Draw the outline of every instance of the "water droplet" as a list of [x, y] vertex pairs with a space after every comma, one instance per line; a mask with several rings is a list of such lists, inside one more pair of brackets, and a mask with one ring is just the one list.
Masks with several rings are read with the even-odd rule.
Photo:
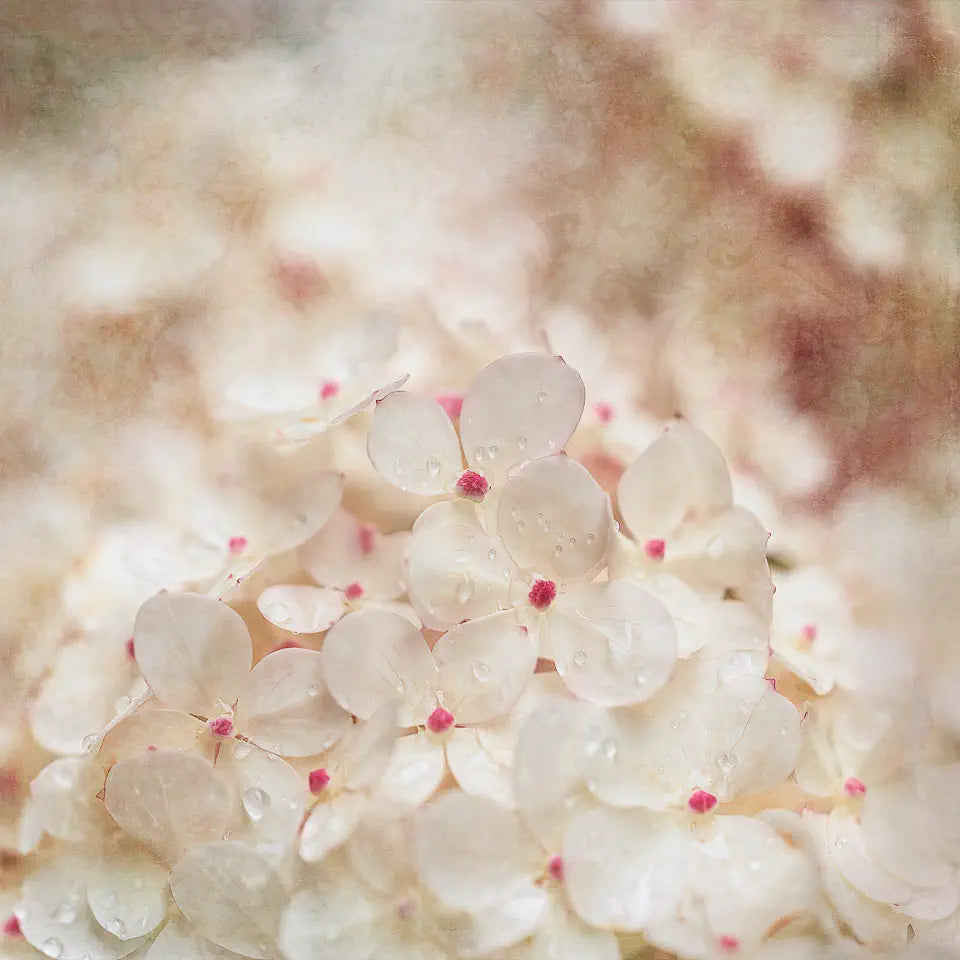
[[521, 519], [517, 521], [517, 527], [518, 531], [522, 531], [523, 530], [525, 526], [525, 522]]
[[474, 461], [482, 461], [485, 455], [485, 451], [483, 447], [478, 446], [474, 452]]
[[76, 920], [78, 913], [77, 905], [71, 902], [67, 902], [59, 906], [55, 912], [53, 918], [57, 923], [65, 925], [71, 924]]
[[723, 752], [717, 756], [717, 763], [722, 772], [727, 774], [735, 768], [738, 761], [736, 755], [730, 752]]
[[554, 554], [558, 556], [562, 554], [563, 550], [562, 546], [558, 544], [558, 545], [555, 546], [554, 550]]
[[516, 520], [519, 515], [519, 511], [517, 505], [510, 506], [509, 514], [512, 519]]
[[665, 768], [664, 764], [658, 764], [657, 769], [658, 773], [664, 773], [665, 769]]
[[588, 533], [586, 536], [586, 540], [587, 544], [592, 544], [595, 540], [595, 535], [592, 533]]
[[251, 745], [245, 741], [238, 740], [235, 744], [233, 752], [234, 757], [238, 760], [242, 760], [248, 757], [252, 751]]
[[319, 693], [319, 686], [316, 682], [309, 685], [307, 690], [308, 696], [312, 697], [316, 697]]
[[82, 748], [84, 753], [90, 753], [98, 742], [98, 734], [92, 733], [84, 737], [81, 743]]
[[846, 846], [847, 842], [847, 838], [843, 835], [839, 835], [835, 838], [834, 843], [835, 847], [839, 850], [841, 850]]
[[525, 436], [519, 436], [517, 442], [518, 447], [522, 452], [527, 447], [528, 441]]
[[124, 922], [118, 918], [111, 918], [107, 924], [107, 931], [120, 938], [124, 937], [126, 933], [126, 926]]
[[671, 720], [670, 725], [671, 729], [676, 730], [677, 730], [679, 726], [679, 722], [676, 720]]
[[788, 732], [788, 728], [784, 725], [779, 728], [780, 735], [786, 735]]
[[679, 712], [679, 716], [681, 720], [686, 720], [688, 717], [688, 711], [685, 709], [681, 709]]
[[570, 537], [568, 543], [572, 546], [576, 544], [576, 538], [574, 537]]
[[617, 742], [612, 738], [607, 738], [603, 744], [603, 753], [605, 758], [612, 761], [616, 758], [617, 752]]
[[487, 556], [489, 560], [494, 561], [497, 556], [496, 550], [491, 548], [488, 552]]
[[404, 465], [402, 461], [398, 459], [394, 459], [393, 468], [396, 475], [402, 475], [404, 472]]
[[474, 587], [473, 582], [468, 576], [464, 575], [463, 581], [457, 586], [456, 593], [456, 599], [459, 604], [464, 604], [468, 602], [473, 593]]
[[634, 682], [636, 686], [645, 686], [648, 681], [646, 670], [641, 668], [636, 671], [634, 675]]
[[244, 809], [251, 820], [255, 822], [261, 820], [270, 802], [270, 798], [266, 792], [259, 788], [252, 788], [245, 791], [242, 796], [242, 802]]
[[575, 654], [573, 658], [574, 665], [581, 666], [586, 662], [587, 658], [587, 654], [582, 650], [578, 650]]
[[539, 403], [543, 403], [547, 396], [546, 392], [541, 390], [538, 394], [537, 398]]
[[395, 689], [397, 693], [402, 694], [405, 692], [406, 687], [405, 683], [401, 678], [397, 678]]
[[53, 960], [58, 960], [61, 956], [63, 952], [63, 945], [57, 938], [47, 938], [41, 945], [42, 952]]
[[290, 609], [284, 603], [273, 603], [268, 605], [266, 612], [269, 620], [274, 623], [279, 624], [288, 623], [291, 619]]
[[496, 457], [499, 448], [495, 445], [491, 445], [488, 449], [487, 453], [489, 458], [492, 459]]
[[475, 537], [471, 534], [466, 537], [466, 543], [469, 545], [473, 545], [475, 541]]
[[475, 660], [473, 663], [472, 670], [474, 677], [481, 682], [488, 682], [490, 679], [490, 667], [485, 661], [479, 660]]

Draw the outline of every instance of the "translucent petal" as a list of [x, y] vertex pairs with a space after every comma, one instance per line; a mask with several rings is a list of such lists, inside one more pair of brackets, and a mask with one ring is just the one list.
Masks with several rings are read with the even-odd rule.
[[29, 876], [23, 884], [18, 913], [23, 934], [27, 941], [47, 956], [63, 960], [118, 960], [136, 950], [143, 941], [137, 940], [122, 940], [106, 932], [97, 922], [87, 904], [84, 887], [88, 869], [82, 856], [61, 852], [56, 858], [43, 864]]
[[203, 938], [183, 918], [177, 917], [169, 922], [148, 950], [144, 960], [232, 960], [239, 955], [225, 949]]
[[486, 748], [477, 730], [469, 728], [455, 728], [446, 742], [446, 757], [450, 770], [458, 784], [465, 793], [489, 798], [507, 806], [513, 804], [512, 768], [502, 763]]
[[342, 736], [349, 723], [349, 718], [328, 693], [324, 681], [323, 656], [317, 651], [293, 648], [274, 651], [259, 661], [249, 675], [238, 704], [236, 721], [238, 726], [251, 740], [268, 750], [288, 756], [308, 756], [325, 751]]
[[390, 763], [397, 739], [397, 704], [390, 704], [378, 710], [366, 723], [351, 725], [338, 746], [336, 764], [348, 789], [359, 790], [371, 788], [380, 780]]
[[188, 847], [220, 837], [225, 829], [231, 810], [229, 790], [207, 761], [198, 756], [185, 753], [158, 750], [146, 752], [140, 757], [119, 761], [110, 771], [105, 782], [105, 807], [124, 832], [142, 841], [170, 861]]
[[503, 357], [490, 364], [474, 380], [464, 398], [460, 419], [460, 430], [466, 457], [474, 469], [504, 475], [510, 467], [520, 463], [559, 452], [573, 434], [582, 414], [585, 398], [584, 386], [579, 374], [559, 357], [535, 353], [522, 353]]
[[328, 687], [341, 706], [362, 719], [367, 719], [384, 706], [396, 700], [401, 704], [399, 722], [405, 726], [424, 722], [435, 705], [429, 685], [435, 674], [435, 662], [423, 637], [405, 618], [370, 607], [346, 616], [328, 632], [322, 651], [324, 673]]
[[27, 809], [39, 835], [22, 838], [31, 841], [25, 845], [31, 850], [39, 841], [44, 832], [65, 841], [80, 841], [96, 835], [104, 818], [99, 803], [94, 799], [101, 781], [102, 772], [87, 758], [71, 758], [60, 758], [46, 765], [30, 784], [30, 796]]
[[138, 939], [156, 929], [166, 917], [168, 870], [144, 852], [129, 848], [114, 848], [93, 868], [87, 881], [87, 902], [98, 923], [108, 932], [122, 940]]
[[908, 898], [900, 903], [899, 909], [900, 913], [907, 917], [928, 921], [934, 921], [941, 920], [955, 914], [960, 901], [960, 893], [954, 883], [943, 887], [918, 890], [913, 890]]
[[626, 705], [647, 700], [667, 682], [677, 660], [677, 644], [673, 618], [662, 602], [634, 582], [618, 580], [605, 583], [582, 585], [558, 601], [547, 623], [548, 642], [558, 671], [569, 688], [579, 697], [604, 706]]
[[184, 915], [204, 937], [246, 957], [263, 960], [276, 954], [276, 933], [281, 910], [286, 900], [284, 889], [270, 867], [255, 853], [244, 845], [227, 841], [219, 841], [192, 849], [183, 856], [171, 872], [170, 885], [174, 899]]
[[683, 659], [687, 659], [702, 648], [707, 641], [710, 631], [710, 618], [707, 606], [698, 594], [678, 578], [667, 573], [653, 573], [643, 577], [637, 582], [666, 606], [673, 619], [677, 642], [677, 655]]
[[616, 936], [609, 931], [596, 929], [586, 924], [563, 903], [556, 899], [550, 901], [548, 916], [534, 939], [535, 955], [542, 960], [620, 960], [621, 954]]
[[457, 957], [467, 960], [478, 957], [486, 957], [492, 953], [517, 944], [535, 932], [544, 922], [548, 900], [546, 892], [531, 880], [511, 888], [508, 898], [491, 906], [472, 910], [468, 913], [456, 915], [454, 943]]
[[416, 885], [413, 851], [413, 820], [400, 808], [382, 806], [369, 808], [346, 844], [345, 852], [353, 869], [369, 886], [383, 894], [391, 896], [398, 890]]
[[504, 485], [497, 508], [497, 524], [503, 543], [518, 566], [545, 578], [560, 581], [584, 577], [603, 563], [612, 538], [613, 524], [609, 499], [586, 469], [577, 462], [563, 455], [532, 461]]
[[410, 598], [425, 623], [435, 628], [447, 627], [464, 620], [494, 612], [506, 606], [511, 578], [517, 569], [498, 538], [486, 535], [474, 511], [454, 521], [417, 526], [410, 539], [405, 559], [405, 577]]
[[307, 803], [303, 778], [290, 764], [250, 743], [235, 740], [222, 748], [217, 763], [217, 772], [234, 786], [233, 809], [230, 839], [245, 844], [254, 850], [275, 869], [295, 846]]
[[348, 875], [323, 875], [312, 889], [300, 890], [292, 898], [281, 916], [279, 941], [284, 957], [291, 960], [364, 960], [374, 956], [380, 938], [377, 922], [384, 907], [363, 885]]
[[320, 802], [313, 808], [301, 831], [299, 851], [302, 859], [307, 862], [315, 862], [321, 860], [347, 840], [357, 825], [369, 800], [364, 794], [350, 791], [345, 791]]
[[795, 766], [800, 744], [800, 719], [797, 710], [789, 700], [773, 690], [763, 678], [741, 677], [723, 685], [701, 712], [710, 729], [715, 731], [712, 747], [718, 777], [713, 792], [722, 800], [752, 792], [758, 792], [778, 784], [790, 774]]
[[279, 584], [265, 589], [257, 598], [257, 605], [261, 614], [274, 625], [295, 634], [312, 634], [324, 632], [343, 615], [346, 608], [346, 601], [342, 592], [333, 588], [321, 588], [308, 585]]
[[419, 807], [438, 789], [446, 772], [446, 766], [443, 745], [432, 740], [424, 732], [401, 737], [397, 740], [389, 763], [374, 792], [374, 798], [380, 802], [411, 808]]
[[460, 444], [452, 422], [442, 407], [434, 401], [405, 391], [396, 391], [380, 401], [375, 408], [367, 440], [367, 450], [372, 463], [381, 475], [403, 491], [418, 494], [440, 494], [452, 489], [462, 469]]
[[363, 598], [369, 600], [392, 599], [404, 593], [402, 578], [402, 558], [410, 535], [406, 531], [384, 535], [374, 531], [371, 539], [370, 527], [361, 523], [344, 510], [338, 510], [321, 530], [300, 548], [299, 556], [304, 569], [320, 584], [344, 589], [353, 584], [359, 584], [364, 591]]
[[533, 675], [537, 659], [537, 648], [512, 611], [505, 611], [462, 623], [445, 633], [434, 646], [433, 655], [440, 667], [435, 683], [438, 699], [445, 708], [452, 712], [458, 723], [468, 724], [479, 723], [506, 713], [519, 698], [527, 682]]
[[628, 528], [638, 542], [654, 539], [665, 539], [670, 550], [670, 540], [683, 524], [691, 521], [700, 522], [732, 506], [732, 492], [728, 468], [720, 451], [707, 436], [684, 420], [677, 420], [628, 467], [619, 481], [617, 496], [620, 511]]
[[145, 680], [162, 703], [192, 713], [215, 715], [232, 706], [239, 695], [252, 663], [252, 646], [249, 634], [241, 617], [222, 602], [206, 596], [162, 591], [141, 606], [135, 621], [134, 640], [137, 661]]
[[[205, 725], [194, 717], [181, 711], [162, 708], [147, 704], [112, 727], [104, 736], [100, 744], [99, 755], [100, 766], [108, 772], [119, 760], [140, 757], [150, 746], [160, 750], [185, 751], [198, 751], [203, 748], [205, 742], [200, 739]], [[213, 759], [212, 741], [209, 741], [209, 761]]]
[[509, 899], [513, 890], [523, 890], [543, 867], [543, 853], [514, 812], [486, 798], [474, 797], [458, 792], [447, 792], [416, 813], [414, 824], [414, 839], [418, 872], [424, 885], [443, 903], [452, 908], [474, 910], [492, 906]]
[[669, 816], [642, 811], [626, 811], [598, 808], [581, 814], [569, 825], [563, 848], [566, 889], [574, 910], [585, 922], [594, 927], [629, 931], [643, 929], [653, 918], [671, 911], [683, 894], [693, 866], [683, 832]]

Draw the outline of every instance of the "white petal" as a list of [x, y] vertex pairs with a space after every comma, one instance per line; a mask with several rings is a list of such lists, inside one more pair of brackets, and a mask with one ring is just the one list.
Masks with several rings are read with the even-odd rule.
[[[95, 836], [103, 820], [102, 812], [95, 797], [103, 772], [86, 757], [80, 758], [61, 758], [46, 765], [30, 784], [30, 795], [24, 815], [26, 821], [28, 812], [35, 832], [46, 833], [65, 841], [80, 841]], [[39, 836], [23, 837], [23, 841], [32, 840], [27, 846], [30, 850], [40, 840]]]
[[709, 438], [684, 420], [677, 420], [626, 469], [619, 482], [617, 494], [620, 511], [628, 528], [638, 542], [653, 539], [665, 539], [669, 552], [671, 538], [684, 523], [701, 521], [723, 511], [733, 503], [729, 472], [721, 453]]
[[171, 861], [187, 847], [221, 837], [231, 811], [229, 791], [208, 762], [197, 755], [158, 750], [146, 752], [140, 757], [119, 761], [110, 771], [105, 782], [105, 807], [125, 833], [142, 841]]
[[177, 917], [169, 922], [148, 950], [144, 960], [231, 960], [239, 956], [203, 938], [183, 918]]
[[302, 776], [288, 763], [250, 743], [236, 740], [222, 747], [217, 764], [217, 772], [235, 786], [234, 813], [229, 839], [245, 844], [253, 849], [271, 866], [277, 867], [295, 847], [306, 804], [306, 793]]
[[299, 848], [300, 856], [305, 862], [315, 862], [321, 860], [347, 840], [355, 829], [368, 802], [364, 794], [349, 791], [345, 791], [320, 802], [314, 807], [302, 829]]
[[265, 589], [257, 598], [257, 605], [261, 614], [274, 625], [295, 634], [313, 634], [325, 631], [342, 616], [346, 608], [345, 597], [341, 591], [333, 588], [321, 588], [308, 585], [279, 584]]
[[584, 577], [603, 563], [612, 536], [613, 524], [609, 499], [586, 469], [577, 462], [563, 455], [534, 461], [525, 467], [503, 487], [497, 509], [497, 523], [501, 539], [517, 565], [540, 576], [558, 581]]
[[660, 600], [634, 582], [620, 580], [581, 586], [559, 600], [547, 621], [548, 642], [559, 673], [569, 688], [579, 697], [604, 706], [626, 705], [647, 700], [667, 682], [677, 660], [677, 646], [673, 618]]
[[465, 793], [489, 798], [507, 806], [513, 804], [512, 768], [500, 762], [484, 745], [477, 730], [469, 728], [455, 728], [446, 742], [446, 756], [450, 770], [458, 784]]
[[325, 751], [342, 736], [349, 723], [349, 718], [328, 693], [324, 681], [323, 658], [319, 652], [306, 649], [281, 649], [266, 655], [251, 671], [242, 692], [237, 710], [237, 725], [255, 743], [273, 752], [295, 757], [312, 755]]
[[479, 723], [506, 713], [519, 698], [527, 682], [533, 675], [537, 659], [537, 648], [511, 610], [464, 622], [444, 634], [434, 646], [433, 654], [440, 667], [436, 683], [438, 699], [442, 696], [442, 705], [454, 714], [457, 722], [467, 724]]
[[579, 374], [559, 357], [535, 353], [521, 353], [500, 358], [484, 369], [475, 379], [464, 397], [460, 420], [460, 429], [466, 456], [472, 467], [504, 475], [509, 468], [521, 462], [559, 452], [573, 434], [582, 414], [585, 398], [584, 386]]
[[384, 535], [357, 520], [344, 510], [338, 510], [321, 530], [300, 548], [299, 555], [303, 567], [319, 584], [342, 589], [357, 583], [363, 590], [363, 598], [369, 600], [393, 599], [404, 592], [402, 577], [402, 559], [409, 535], [406, 531]]
[[150, 746], [160, 750], [199, 752], [208, 745], [207, 759], [213, 760], [213, 739], [201, 740], [205, 725], [194, 717], [181, 711], [158, 708], [151, 702], [116, 724], [104, 736], [100, 744], [99, 757], [100, 764], [107, 773], [120, 760], [141, 757]]
[[393, 804], [414, 809], [426, 802], [438, 788], [446, 772], [446, 765], [443, 745], [430, 739], [424, 732], [401, 737], [397, 740], [389, 763], [374, 792], [374, 799], [380, 802]]
[[344, 709], [363, 719], [367, 719], [384, 706], [396, 700], [401, 702], [399, 721], [403, 726], [422, 723], [433, 709], [434, 703], [428, 683], [435, 676], [435, 663], [423, 636], [404, 618], [371, 607], [346, 616], [328, 632], [322, 651], [324, 673], [329, 690]]
[[653, 573], [645, 576], [638, 581], [641, 586], [651, 593], [665, 605], [673, 618], [677, 642], [677, 655], [683, 659], [687, 659], [702, 648], [707, 641], [710, 633], [710, 616], [706, 605], [697, 593], [678, 578], [667, 573]]
[[87, 884], [87, 902], [98, 923], [108, 932], [123, 940], [139, 938], [153, 931], [166, 917], [168, 900], [167, 891], [168, 871], [143, 851], [115, 847], [92, 869]]
[[562, 903], [554, 900], [550, 903], [548, 916], [534, 940], [536, 955], [541, 960], [620, 960], [621, 954], [616, 936], [610, 931], [596, 929], [586, 924]]
[[446, 792], [415, 814], [414, 838], [417, 869], [423, 883], [443, 903], [452, 908], [474, 910], [490, 907], [509, 899], [513, 890], [522, 891], [544, 866], [544, 854], [514, 812], [486, 798], [469, 796], [459, 792]]
[[359, 790], [371, 788], [380, 780], [388, 766], [392, 757], [398, 733], [396, 704], [390, 704], [380, 710], [364, 723], [352, 725], [336, 749], [337, 759], [336, 764], [348, 789]]
[[800, 718], [795, 706], [786, 698], [774, 691], [763, 678], [741, 677], [723, 685], [701, 712], [714, 735], [711, 746], [718, 776], [714, 792], [721, 801], [752, 792], [758, 792], [778, 784], [790, 774], [795, 766], [800, 744]]
[[517, 944], [535, 932], [545, 920], [548, 897], [542, 888], [529, 881], [511, 889], [508, 897], [501, 902], [486, 908], [476, 909], [456, 917], [454, 942], [457, 957], [466, 960], [479, 957], [487, 957], [492, 953]]
[[384, 895], [393, 896], [396, 891], [413, 886], [417, 883], [414, 868], [413, 831], [412, 819], [401, 809], [390, 807], [373, 807], [369, 808], [347, 842], [345, 850], [351, 866], [366, 884]]
[[238, 697], [252, 662], [252, 646], [249, 634], [242, 618], [225, 604], [210, 597], [162, 591], [142, 605], [137, 615], [134, 628], [134, 644], [137, 661], [145, 680], [162, 703], [193, 713], [216, 715], [231, 707]]
[[960, 901], [960, 891], [954, 883], [941, 887], [918, 890], [913, 890], [908, 898], [900, 904], [899, 911], [903, 916], [928, 921], [934, 921], [941, 920], [955, 914]]
[[581, 814], [569, 825], [563, 849], [566, 887], [572, 905], [577, 914], [590, 926], [628, 931], [642, 929], [654, 918], [670, 911], [683, 894], [693, 865], [680, 828], [668, 816], [641, 811], [621, 811], [599, 808]]
[[453, 424], [443, 408], [435, 401], [404, 391], [396, 391], [380, 401], [375, 408], [367, 440], [367, 450], [372, 463], [381, 475], [403, 491], [418, 494], [439, 494], [452, 489], [462, 469], [460, 446]]
[[[494, 612], [506, 606], [511, 577], [516, 571], [515, 565], [498, 538], [486, 535], [474, 512], [451, 522], [429, 524], [417, 527], [409, 539], [405, 561], [405, 577], [410, 598], [426, 624], [439, 629], [464, 620]], [[448, 517], [452, 511], [443, 511]]]
[[301, 890], [293, 896], [283, 913], [280, 923], [279, 944], [286, 960], [317, 960], [320, 956], [326, 960], [367, 960], [375, 954], [379, 939], [378, 919], [383, 907], [362, 884], [347, 875], [322, 876], [314, 888]]
[[285, 892], [276, 875], [260, 857], [244, 845], [227, 841], [219, 841], [189, 850], [171, 872], [170, 885], [173, 896], [182, 913], [206, 938], [244, 956], [260, 960], [274, 956], [276, 951], [275, 941], [280, 912], [286, 900]]
[[23, 884], [18, 914], [23, 934], [27, 941], [47, 956], [65, 960], [116, 960], [133, 952], [142, 941], [120, 939], [104, 931], [95, 919], [86, 902], [84, 887], [88, 866], [81, 856], [62, 853], [55, 858], [45, 863], [32, 873]]

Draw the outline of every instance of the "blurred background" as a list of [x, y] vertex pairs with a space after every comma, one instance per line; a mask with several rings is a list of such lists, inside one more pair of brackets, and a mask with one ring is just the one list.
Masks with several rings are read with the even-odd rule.
[[[390, 530], [409, 524], [415, 509], [375, 476], [363, 457], [364, 414], [327, 433], [323, 427], [378, 388], [407, 373], [415, 389], [456, 397], [483, 364], [512, 349], [552, 349], [581, 371], [589, 392], [583, 444], [595, 474], [609, 486], [662, 420], [680, 412], [714, 436], [737, 473], [742, 499], [771, 526], [776, 563], [828, 562], [884, 611], [885, 625], [944, 678], [960, 677], [954, 646], [960, 542], [957, 536], [960, 242], [960, 2], [952, 0], [483, 0], [5, 0], [0, 6], [0, 531], [0, 794], [13, 806], [43, 755], [35, 743], [39, 702], [101, 703], [105, 692], [84, 671], [49, 674], [66, 644], [84, 665], [123, 661], [132, 610], [159, 586], [187, 582], [219, 570], [230, 538], [295, 505], [316, 468], [348, 469], [347, 505]], [[949, 683], [928, 695], [949, 725], [960, 727]]]

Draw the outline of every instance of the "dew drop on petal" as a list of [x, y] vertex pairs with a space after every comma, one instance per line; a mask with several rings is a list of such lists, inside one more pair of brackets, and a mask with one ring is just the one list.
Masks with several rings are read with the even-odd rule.
[[245, 791], [242, 796], [242, 802], [244, 809], [251, 820], [256, 822], [262, 819], [270, 802], [270, 798], [265, 791], [259, 788], [252, 788]]
[[58, 960], [61, 956], [63, 952], [63, 945], [58, 939], [50, 937], [42, 942], [41, 947], [42, 952], [53, 960]]
[[582, 650], [578, 650], [573, 657], [573, 661], [576, 666], [583, 666], [587, 659], [586, 653]]
[[319, 693], [319, 684], [313, 683], [309, 685], [307, 692], [309, 697], [316, 697]]
[[430, 458], [426, 464], [427, 473], [432, 477], [436, 477], [440, 471], [440, 462], [435, 458]]
[[603, 753], [605, 758], [612, 761], [616, 758], [618, 750], [616, 740], [609, 738], [603, 742]]
[[525, 524], [524, 520], [520, 519], [517, 522], [517, 527], [518, 531], [522, 531], [524, 529], [525, 525]]
[[647, 671], [641, 667], [634, 673], [634, 683], [639, 687], [645, 686], [648, 682]]
[[518, 448], [522, 451], [526, 449], [528, 442], [527, 438], [524, 436], [520, 436], [517, 440], [517, 444]]
[[473, 674], [476, 679], [481, 682], [488, 682], [490, 678], [490, 669], [489, 664], [482, 660], [477, 659], [473, 662], [472, 669]]
[[496, 560], [497, 554], [496, 550], [491, 548], [487, 553], [488, 559], [492, 561]]
[[838, 850], [842, 850], [846, 846], [847, 842], [847, 837], [841, 834], [836, 837], [834, 841], [834, 845]]
[[81, 743], [82, 748], [84, 753], [89, 753], [92, 751], [98, 740], [98, 734], [92, 733], [84, 737]]
[[537, 396], [538, 402], [543, 403], [546, 399], [547, 395], [545, 391], [540, 391]]
[[402, 461], [398, 459], [394, 459], [393, 468], [396, 475], [402, 475], [404, 471], [404, 465]]
[[515, 505], [510, 507], [509, 514], [512, 519], [517, 520], [519, 516], [519, 508]]
[[477, 447], [474, 452], [474, 460], [479, 462], [483, 460], [485, 455], [485, 451], [483, 447]]
[[466, 604], [473, 594], [474, 587], [473, 582], [470, 577], [464, 575], [463, 581], [457, 586], [456, 593], [456, 601], [461, 604]]
[[497, 456], [498, 448], [496, 445], [492, 445], [488, 447], [487, 455], [488, 454], [489, 459], [493, 459]]
[[717, 758], [717, 763], [722, 772], [728, 774], [738, 763], [736, 755], [730, 752], [722, 752]]
[[558, 556], [562, 554], [563, 550], [562, 546], [558, 544], [558, 545], [555, 546], [553, 553]]
[[234, 746], [233, 755], [235, 759], [240, 760], [246, 759], [250, 755], [252, 748], [249, 742], [238, 740]]
[[592, 533], [588, 533], [586, 536], [586, 541], [588, 545], [593, 543], [595, 540], [595, 535]]
[[118, 918], [113, 918], [107, 922], [107, 930], [115, 936], [123, 938], [126, 933], [126, 926], [123, 921]]

